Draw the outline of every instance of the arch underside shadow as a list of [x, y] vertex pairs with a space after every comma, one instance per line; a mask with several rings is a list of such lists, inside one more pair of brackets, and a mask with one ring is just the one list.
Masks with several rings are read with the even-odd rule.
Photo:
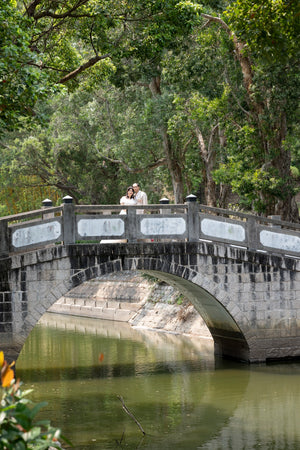
[[249, 348], [245, 338], [239, 327], [225, 307], [212, 295], [200, 286], [192, 282], [178, 276], [160, 271], [150, 270], [141, 270], [141, 272], [154, 276], [176, 288], [180, 292], [192, 303], [201, 316], [209, 330], [213, 338], [215, 347], [215, 354], [219, 356], [231, 358], [239, 360], [248, 361], [249, 357]]

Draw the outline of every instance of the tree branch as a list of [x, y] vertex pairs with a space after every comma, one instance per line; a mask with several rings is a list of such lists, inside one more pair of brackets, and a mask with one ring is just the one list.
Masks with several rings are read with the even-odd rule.
[[53, 4], [57, 2], [51, 2], [48, 8], [36, 14], [36, 7], [43, 2], [40, 0], [34, 0], [27, 8], [25, 5], [28, 16], [32, 17], [36, 21], [42, 18], [46, 17], [50, 17], [56, 19], [60, 19], [70, 17], [91, 17], [87, 14], [72, 14], [76, 11], [82, 6], [89, 2], [89, 0], [78, 0], [75, 5], [63, 13], [59, 14], [57, 13], [53, 13], [50, 9], [55, 6], [57, 9], [57, 5]]
[[[244, 108], [243, 107], [240, 103], [239, 100], [235, 94], [232, 87], [232, 90], [231, 88], [230, 92], [234, 98], [238, 106], [247, 116], [251, 116], [251, 113]], [[230, 87], [231, 85], [229, 81], [227, 72], [226, 67], [224, 71], [224, 76], [225, 80]]]
[[59, 80], [58, 83], [63, 84], [74, 78], [80, 74], [82, 72], [90, 67], [94, 66], [99, 61], [110, 57], [110, 53], [103, 55], [97, 55], [93, 57], [88, 61], [82, 65]]
[[206, 147], [203, 136], [199, 127], [195, 124], [194, 123], [195, 128], [194, 128], [196, 136], [199, 146], [201, 155], [202, 155], [203, 160], [207, 163], [208, 159], [208, 155]]
[[221, 18], [202, 13], [201, 16], [208, 20], [207, 21], [205, 24], [205, 26], [207, 26], [212, 22], [218, 23], [228, 34], [230, 37], [233, 34], [229, 27]]
[[90, 31], [89, 35], [91, 44], [94, 51], [95, 55], [98, 55], [98, 53], [96, 49], [95, 48], [93, 40], [92, 33], [94, 25], [94, 23], [93, 23], [90, 29]]

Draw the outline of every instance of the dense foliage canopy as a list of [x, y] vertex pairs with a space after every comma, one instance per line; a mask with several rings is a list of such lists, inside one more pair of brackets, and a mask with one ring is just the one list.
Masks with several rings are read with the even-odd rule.
[[0, 9], [3, 26], [0, 31], [1, 48], [0, 77], [0, 118], [1, 154], [0, 181], [1, 213], [5, 214], [38, 207], [46, 196], [57, 202], [67, 193], [80, 203], [117, 203], [129, 184], [139, 181], [153, 203], [165, 196], [178, 203], [191, 193], [196, 193], [202, 203], [224, 207], [233, 202], [237, 207], [263, 214], [280, 214], [284, 219], [298, 221], [298, 211], [295, 199], [299, 184], [299, 56], [300, 7], [298, 1], [270, 0], [205, 1], [153, 0], [134, 1], [96, 0], [27, 0], [20, 2], [8, 0]]

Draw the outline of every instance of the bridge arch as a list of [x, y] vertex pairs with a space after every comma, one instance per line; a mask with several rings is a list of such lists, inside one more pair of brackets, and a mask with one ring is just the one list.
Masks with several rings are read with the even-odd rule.
[[235, 248], [218, 243], [210, 243], [168, 242], [170, 243], [87, 244], [55, 245], [22, 254], [15, 254], [0, 261], [1, 273], [0, 309], [2, 304], [2, 324], [0, 318], [0, 340], [2, 349], [16, 359], [28, 335], [39, 319], [58, 299], [65, 295], [73, 288], [84, 282], [108, 273], [133, 270], [151, 274], [173, 286], [190, 299], [207, 325], [213, 337], [217, 354], [251, 362], [260, 362], [269, 359], [300, 357], [300, 340], [298, 322], [300, 307], [297, 293], [300, 286], [300, 266], [297, 260], [282, 256], [268, 255], [241, 248]]
[[[143, 273], [154, 276], [172, 286], [189, 299], [203, 319], [209, 330], [214, 340], [215, 348], [215, 354], [227, 357], [248, 361], [249, 357], [249, 348], [246, 337], [250, 326], [247, 320], [245, 321], [239, 306], [232, 302], [228, 293], [221, 288], [218, 284], [210, 279], [203, 273], [175, 263], [168, 263], [163, 256], [154, 258], [152, 257], [138, 256], [128, 261], [124, 269], [121, 260], [110, 261], [99, 266], [97, 269], [100, 273], [110, 273], [123, 270], [137, 270]], [[88, 268], [79, 272], [72, 277], [72, 286], [76, 286], [84, 281], [89, 281], [91, 276], [91, 270]], [[239, 324], [241, 318], [243, 318], [243, 322]]]
[[[26, 284], [25, 292], [19, 292], [16, 286], [13, 296], [16, 302], [20, 296], [27, 302], [27, 309], [22, 325], [14, 339], [14, 353], [19, 353], [29, 334], [43, 314], [60, 298], [65, 295], [73, 288], [85, 282], [105, 274], [114, 273], [126, 270], [135, 270], [152, 275], [174, 287], [190, 300], [205, 322], [214, 340], [215, 346], [215, 353], [222, 356], [228, 356], [247, 361], [249, 357], [249, 347], [246, 339], [247, 329], [243, 332], [243, 324], [239, 324], [239, 319], [243, 316], [239, 307], [230, 300], [230, 296], [215, 282], [199, 271], [174, 262], [170, 263], [165, 255], [153, 256], [142, 255], [128, 258], [119, 256], [97, 264], [87, 260], [82, 263], [85, 267], [71, 270], [60, 270], [60, 266], [65, 267], [66, 263], [61, 252], [55, 254], [52, 262], [48, 261], [41, 262], [45, 254], [45, 251], [38, 250], [33, 258], [37, 263], [25, 265], [24, 259], [22, 269], [14, 272], [13, 276], [15, 285], [21, 278], [22, 290]], [[37, 271], [38, 277], [33, 276]]]

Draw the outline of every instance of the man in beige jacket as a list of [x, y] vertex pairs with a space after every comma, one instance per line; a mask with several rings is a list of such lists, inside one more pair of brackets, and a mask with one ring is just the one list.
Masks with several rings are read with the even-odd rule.
[[[136, 200], [138, 205], [147, 205], [148, 203], [147, 195], [144, 191], [140, 190], [140, 186], [139, 183], [134, 183], [133, 186], [134, 191]], [[136, 213], [139, 214], [143, 214], [145, 210], [141, 209], [137, 209]]]

